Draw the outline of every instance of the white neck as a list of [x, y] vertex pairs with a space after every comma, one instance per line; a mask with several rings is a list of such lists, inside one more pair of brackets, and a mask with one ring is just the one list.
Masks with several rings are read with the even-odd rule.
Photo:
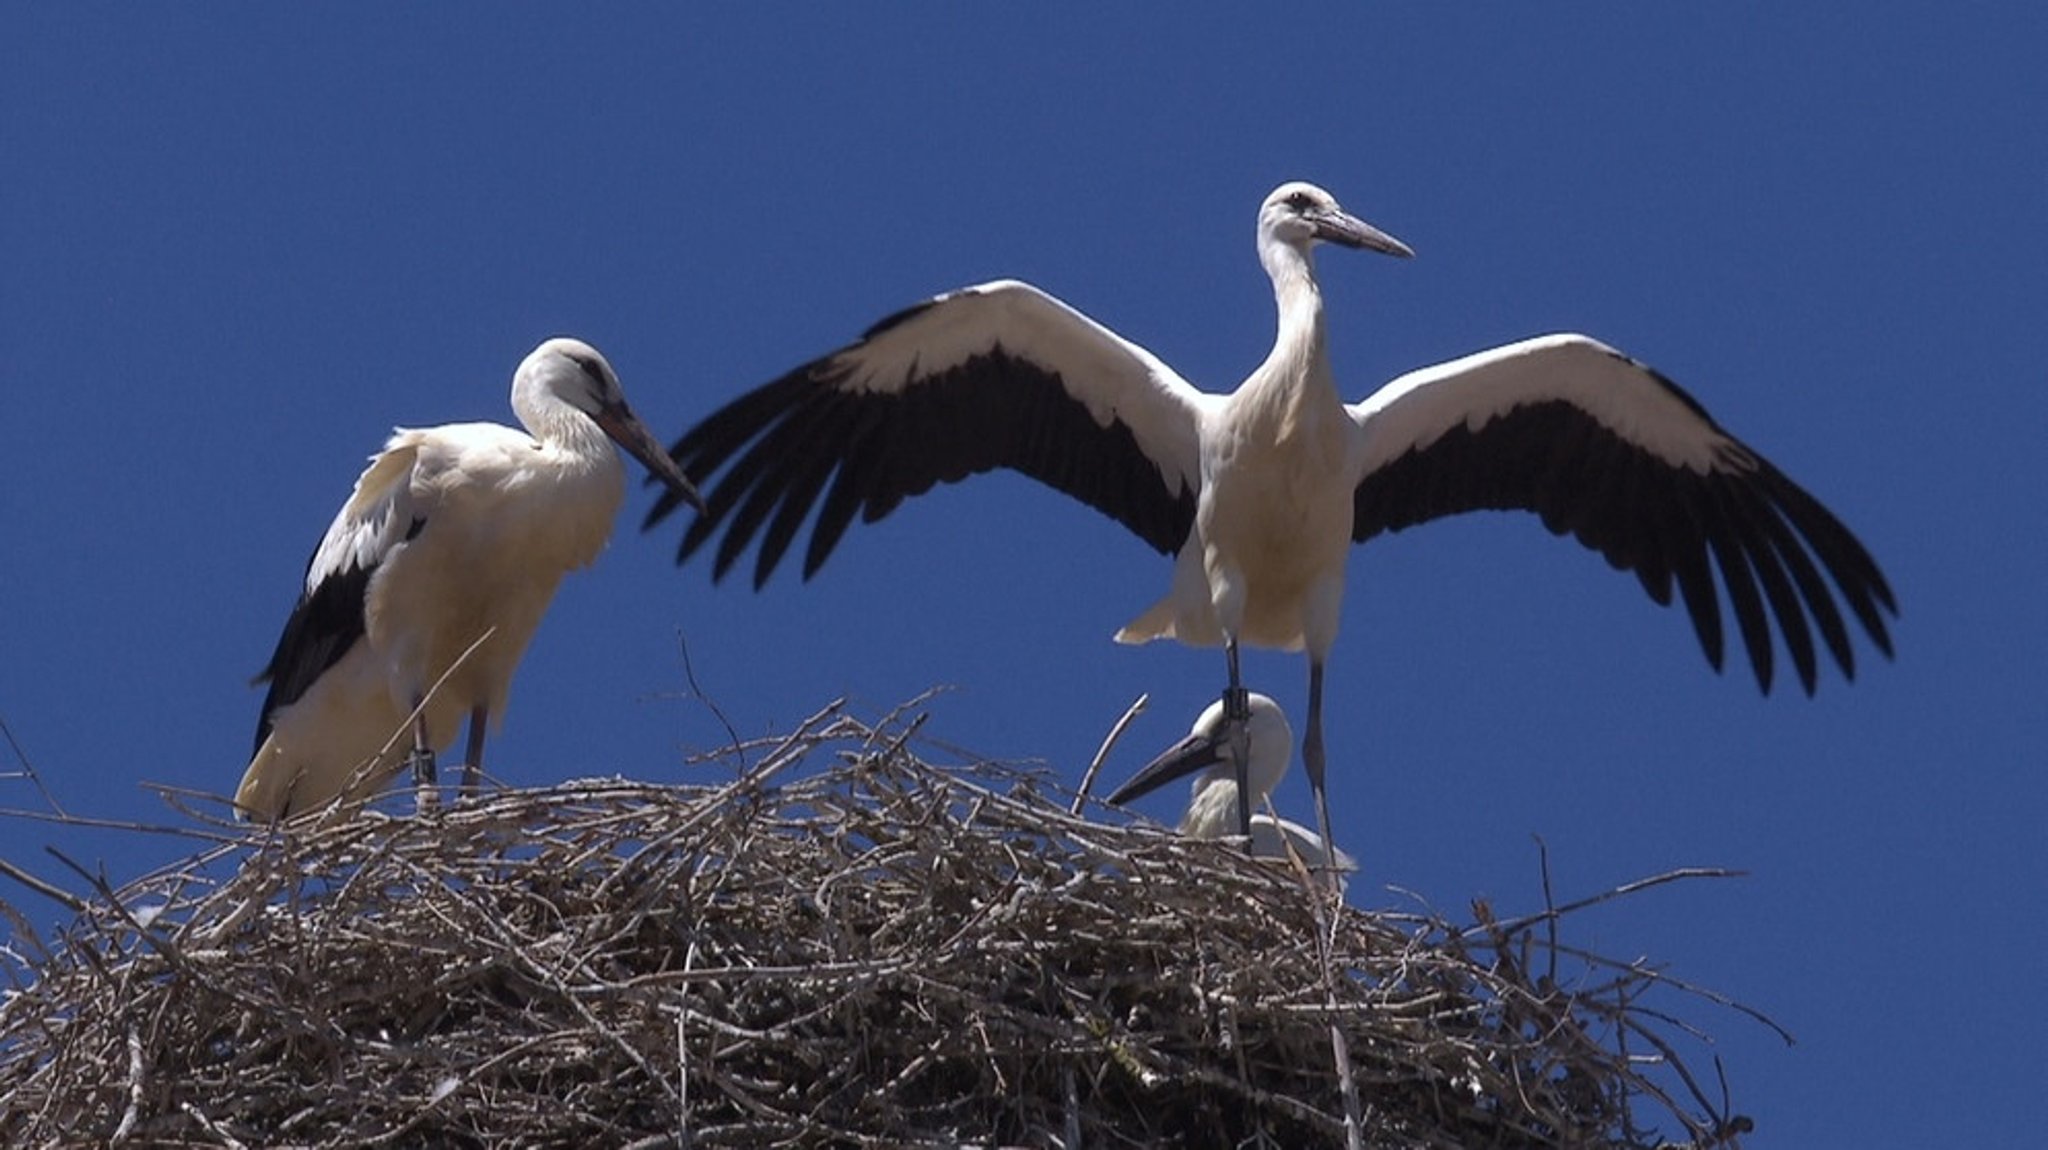
[[1294, 245], [1273, 236], [1261, 238], [1260, 259], [1272, 282], [1277, 310], [1277, 330], [1274, 348], [1253, 378], [1275, 380], [1307, 378], [1312, 386], [1322, 384], [1334, 397], [1334, 382], [1327, 371], [1322, 299], [1308, 245]]

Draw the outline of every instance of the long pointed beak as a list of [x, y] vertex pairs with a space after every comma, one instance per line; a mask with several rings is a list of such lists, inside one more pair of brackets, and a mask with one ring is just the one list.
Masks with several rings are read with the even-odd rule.
[[1158, 756], [1108, 796], [1107, 802], [1121, 805], [1147, 794], [1167, 784], [1220, 762], [1223, 756], [1224, 740], [1220, 735], [1191, 734]]
[[1316, 214], [1313, 220], [1316, 238], [1350, 248], [1372, 250], [1400, 258], [1413, 258], [1413, 249], [1391, 235], [1358, 218], [1340, 210], [1331, 210]]
[[624, 450], [642, 463], [654, 477], [662, 481], [676, 496], [689, 503], [701, 513], [707, 508], [698, 491], [651, 432], [628, 407], [623, 403], [600, 410], [594, 417], [600, 428]]

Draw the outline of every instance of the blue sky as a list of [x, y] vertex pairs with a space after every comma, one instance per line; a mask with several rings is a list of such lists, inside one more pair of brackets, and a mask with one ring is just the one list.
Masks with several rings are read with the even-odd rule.
[[[390, 425], [506, 419], [510, 370], [544, 336], [578, 334], [606, 352], [640, 413], [663, 435], [926, 294], [999, 275], [1030, 279], [1147, 346], [1209, 389], [1231, 387], [1270, 346], [1273, 306], [1251, 246], [1255, 205], [1281, 180], [1307, 177], [1417, 249], [1415, 261], [1323, 253], [1333, 360], [1350, 399], [1407, 369], [1546, 330], [1585, 330], [1659, 367], [1840, 514], [1880, 558], [1902, 602], [1893, 664], [1863, 646], [1859, 680], [1760, 699], [1745, 669], [1710, 673], [1683, 618], [1527, 517], [1470, 516], [1359, 550], [1329, 684], [1333, 807], [1363, 906], [1539, 906], [1538, 835], [1566, 898], [1685, 864], [1739, 867], [1749, 878], [1663, 889], [1576, 919], [1569, 934], [1604, 954], [1646, 957], [1772, 1014], [1800, 1043], [1702, 1005], [1669, 1003], [1712, 1030], [1755, 1146], [2006, 1144], [2034, 1129], [2048, 1065], [2035, 1032], [2048, 1017], [2048, 765], [2043, 434], [2048, 432], [2048, 170], [2037, 6], [1864, 5], [1852, 19], [1807, 5], [1330, 7], [1274, 15], [1189, 6], [901, 7], [444, 5], [436, 8], [7, 6], [0, 14], [0, 526], [0, 714], [66, 807], [101, 817], [176, 821], [140, 783], [232, 791], [261, 699], [246, 683], [270, 652], [312, 545]], [[1134, 696], [1155, 699], [1109, 765], [1120, 776], [1177, 736], [1221, 683], [1216, 652], [1113, 646], [1108, 635], [1163, 592], [1170, 565], [1107, 520], [1015, 476], [949, 487], [853, 533], [811, 585], [784, 570], [763, 594], [670, 563], [679, 525], [640, 536], [638, 490], [605, 557], [567, 582], [517, 681], [492, 770], [518, 784], [598, 772], [709, 782], [685, 757], [725, 741], [720, 720], [688, 695], [682, 661], [743, 734], [783, 731], [838, 694], [872, 716], [936, 684], [930, 735], [986, 756], [1039, 760], [1071, 780]], [[0, 819], [0, 855], [49, 874], [48, 844], [125, 879], [174, 857], [184, 843]], [[1255, 653], [1246, 676], [1300, 714], [1300, 657]], [[37, 806], [25, 784], [0, 780], [0, 804]], [[1310, 818], [1298, 770], [1280, 805]], [[1179, 790], [1144, 807], [1170, 819]]]

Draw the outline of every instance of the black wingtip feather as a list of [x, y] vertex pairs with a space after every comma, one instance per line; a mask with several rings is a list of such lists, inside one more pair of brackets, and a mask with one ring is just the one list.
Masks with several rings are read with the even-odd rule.
[[[1798, 599], [1838, 669], [1852, 682], [1855, 675], [1854, 649], [1839, 608], [1808, 551], [1767, 490], [1747, 485], [1731, 485], [1730, 491], [1745, 503], [1748, 517], [1765, 536], [1766, 543], [1796, 585]], [[1806, 684], [1810, 695], [1817, 688], [1818, 671]]]
[[[1760, 508], [1740, 496], [1739, 485], [1723, 479], [1715, 484], [1717, 499], [1722, 503], [1725, 518], [1738, 532], [1741, 549], [1758, 581], [1799, 680], [1808, 695], [1813, 694], [1818, 674], [1816, 652], [1805, 612], [1763, 522], [1774, 517], [1768, 508]], [[1769, 625], [1764, 622], [1764, 641], [1769, 644]]]
[[1870, 554], [1848, 528], [1803, 488], [1774, 470], [1765, 476], [1772, 498], [1783, 510], [1787, 520], [1812, 549], [1875, 646], [1889, 659], [1894, 655], [1885, 615], [1898, 616], [1897, 603], [1890, 586]]
[[1706, 481], [1708, 496], [1702, 509], [1710, 549], [1740, 635], [1761, 691], [1768, 695], [1773, 681], [1773, 650], [1767, 616], [1748, 557], [1743, 549], [1739, 529], [1726, 518], [1723, 507], [1711, 495], [1712, 481]]

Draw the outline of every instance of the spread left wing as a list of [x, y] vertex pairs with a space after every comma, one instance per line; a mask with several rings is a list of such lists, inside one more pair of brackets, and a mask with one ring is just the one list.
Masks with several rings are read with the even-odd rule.
[[1532, 510], [1555, 533], [1572, 535], [1620, 569], [1632, 571], [1656, 603], [1669, 605], [1675, 582], [1710, 663], [1721, 668], [1724, 642], [1714, 575], [1718, 575], [1760, 686], [1767, 692], [1773, 679], [1772, 619], [1808, 694], [1817, 679], [1815, 630], [1845, 676], [1854, 677], [1854, 656], [1837, 595], [1884, 654], [1892, 652], [1885, 617], [1898, 613], [1892, 592], [1866, 548], [1827, 508], [1763, 457], [1721, 428], [1693, 398], [1650, 368], [1584, 335], [1553, 335], [1515, 343], [1403, 375], [1349, 410], [1365, 435], [1355, 495], [1353, 536], [1358, 541], [1459, 512], [1482, 509]]
[[[876, 323], [860, 340], [739, 397], [705, 419], [674, 444], [670, 455], [707, 494], [707, 508], [689, 528], [678, 550], [681, 563], [724, 527], [713, 574], [721, 578], [760, 534], [753, 582], [763, 585], [816, 506], [803, 572], [807, 579], [824, 563], [857, 513], [870, 524], [934, 485], [1002, 467], [1024, 473], [1107, 514], [1163, 553], [1177, 549], [1191, 528], [1200, 477], [1199, 418], [1213, 398], [1191, 387], [1154, 356], [1048, 294], [1020, 281], [997, 281], [942, 295]], [[659, 500], [645, 522], [650, 527], [680, 504], [672, 493]]]

